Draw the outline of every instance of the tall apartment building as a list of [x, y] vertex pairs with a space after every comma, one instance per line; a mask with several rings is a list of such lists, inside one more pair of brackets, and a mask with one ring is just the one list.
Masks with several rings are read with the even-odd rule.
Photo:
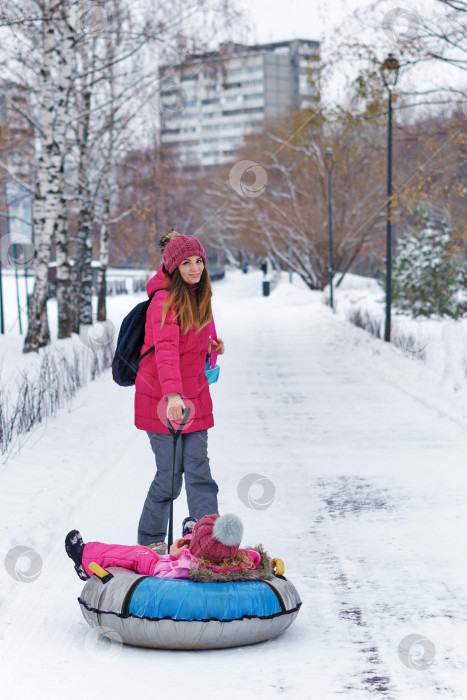
[[259, 127], [265, 120], [283, 115], [290, 108], [301, 109], [317, 105], [320, 96], [308, 80], [309, 73], [314, 71], [319, 57], [319, 41], [297, 39], [249, 46], [227, 42], [217, 51], [193, 55], [182, 64], [171, 66], [162, 66], [160, 70], [160, 100], [161, 144], [176, 147], [181, 162], [188, 164], [211, 165], [233, 161], [244, 136]]
[[[33, 188], [35, 175], [34, 170], [34, 131], [30, 123], [20, 112], [27, 113], [30, 107], [28, 94], [24, 87], [13, 83], [4, 81], [1, 86], [0, 97], [0, 160], [7, 164], [6, 168], [0, 167], [0, 232], [1, 256], [4, 262], [8, 257], [9, 236], [13, 240], [15, 236], [31, 238], [32, 234], [32, 194], [29, 188]], [[28, 190], [17, 182], [22, 181], [28, 185]], [[17, 108], [13, 108], [14, 103]]]

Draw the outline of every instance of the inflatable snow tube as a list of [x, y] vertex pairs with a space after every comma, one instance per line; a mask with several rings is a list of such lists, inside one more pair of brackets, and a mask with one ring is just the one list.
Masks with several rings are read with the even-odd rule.
[[94, 575], [87, 581], [78, 600], [84, 617], [91, 627], [105, 627], [115, 631], [123, 643], [144, 647], [171, 649], [206, 649], [232, 647], [256, 643], [275, 637], [289, 627], [297, 615], [302, 602], [293, 584], [282, 575], [274, 575], [267, 580], [201, 583], [182, 579], [167, 579], [141, 575], [129, 570], [118, 567], [110, 567], [107, 571], [113, 575], [102, 579]]

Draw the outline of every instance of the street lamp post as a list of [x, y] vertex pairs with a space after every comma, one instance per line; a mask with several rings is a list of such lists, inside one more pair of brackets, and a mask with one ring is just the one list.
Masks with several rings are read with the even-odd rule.
[[333, 161], [333, 152], [331, 147], [328, 147], [325, 152], [324, 161], [325, 159], [325, 164], [328, 175], [328, 220], [329, 242], [329, 273], [330, 295], [330, 305], [333, 310], [333, 257], [332, 234], [332, 207], [331, 203], [332, 199], [332, 188], [331, 177]]
[[385, 331], [385, 341], [390, 343], [391, 331], [392, 280], [392, 242], [391, 219], [392, 177], [392, 88], [394, 88], [397, 82], [399, 71], [399, 63], [397, 59], [393, 54], [389, 54], [381, 66], [381, 72], [383, 81], [388, 93], [388, 125], [387, 148], [387, 191], [386, 214], [386, 308]]
[[2, 273], [1, 272], [2, 263], [0, 259], [0, 334], [5, 334], [4, 323], [3, 301]]

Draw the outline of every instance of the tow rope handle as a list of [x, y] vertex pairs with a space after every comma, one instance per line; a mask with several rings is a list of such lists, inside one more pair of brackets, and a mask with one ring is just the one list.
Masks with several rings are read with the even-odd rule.
[[113, 578], [113, 574], [107, 571], [100, 566], [94, 562], [89, 563], [89, 569], [96, 575], [100, 578], [103, 585]]
[[167, 425], [170, 432], [174, 437], [176, 441], [183, 430], [183, 428], [189, 417], [191, 410], [189, 407], [185, 407], [182, 411], [183, 417], [176, 432], [169, 418], [167, 418]]
[[170, 432], [173, 436], [173, 460], [172, 479], [171, 494], [169, 518], [168, 539], [168, 552], [170, 552], [170, 548], [173, 542], [173, 512], [174, 490], [175, 469], [176, 453], [176, 447], [177, 441], [183, 429], [183, 428], [189, 417], [191, 409], [186, 407], [182, 410], [183, 418], [176, 432], [170, 420], [167, 416], [167, 425]]
[[277, 575], [284, 575], [285, 571], [285, 566], [283, 560], [282, 560], [278, 558], [274, 558], [272, 561], [276, 576]]

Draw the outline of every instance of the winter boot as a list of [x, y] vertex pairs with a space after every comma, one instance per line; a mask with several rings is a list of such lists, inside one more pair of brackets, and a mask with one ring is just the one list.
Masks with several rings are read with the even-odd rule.
[[72, 559], [75, 564], [74, 568], [80, 579], [86, 581], [91, 577], [86, 572], [82, 564], [82, 557], [85, 544], [79, 531], [77, 530], [72, 530], [67, 535], [65, 541], [65, 549], [68, 556]]
[[167, 554], [167, 544], [164, 542], [155, 542], [157, 543], [152, 543], [146, 546], [150, 548], [160, 555], [164, 555]]
[[191, 516], [187, 516], [183, 521], [182, 526], [182, 537], [186, 537], [185, 536], [192, 533], [195, 523], [196, 525], [197, 519]]

